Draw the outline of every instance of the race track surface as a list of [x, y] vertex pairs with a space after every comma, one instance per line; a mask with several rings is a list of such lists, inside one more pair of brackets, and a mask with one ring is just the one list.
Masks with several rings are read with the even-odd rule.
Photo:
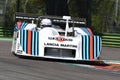
[[[20, 58], [11, 54], [10, 50], [11, 48], [11, 41], [6, 41], [0, 40], [0, 80], [120, 80], [120, 72], [104, 70], [93, 68], [71, 65], [73, 64], [60, 61], [56, 62], [58, 61], [53, 62], [55, 61], [44, 60], [38, 59], [40, 60], [26, 59]], [[120, 60], [120, 49], [112, 48], [110, 48], [104, 47], [102, 51], [102, 56], [101, 54], [102, 59], [107, 60], [111, 59], [112, 60]], [[80, 65], [82, 65], [81, 63]]]
[[120, 48], [115, 48], [103, 47], [101, 51], [101, 58], [104, 60], [119, 60], [120, 62]]

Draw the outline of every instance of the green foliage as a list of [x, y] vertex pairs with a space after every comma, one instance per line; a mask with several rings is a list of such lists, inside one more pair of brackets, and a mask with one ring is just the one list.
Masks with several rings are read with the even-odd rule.
[[110, 27], [113, 23], [115, 18], [114, 13], [115, 15], [115, 6], [114, 8], [115, 4], [115, 0], [93, 0], [92, 9], [93, 9], [92, 12], [92, 25], [96, 28], [93, 30], [100, 32], [110, 32]]
[[5, 18], [5, 26], [8, 27], [15, 27], [13, 26], [14, 22], [14, 14], [16, 10], [16, 0], [12, 0], [6, 4]]
[[[91, 4], [92, 8], [91, 18], [92, 22], [92, 29], [93, 29], [95, 33], [110, 32], [111, 32], [111, 27], [113, 24], [116, 18], [115, 15], [115, 6], [116, 0], [92, 0]], [[37, 14], [43, 15], [44, 11], [43, 12], [44, 8], [44, 0], [20, 0], [20, 12], [32, 13]], [[9, 2], [7, 4], [5, 15], [6, 20], [5, 22], [5, 26], [9, 27], [13, 27], [14, 23], [14, 14], [16, 11], [16, 0], [8, 0]], [[77, 3], [77, 0], [70, 0], [69, 5], [68, 3], [69, 8], [69, 12], [71, 16], [75, 17], [79, 17], [79, 10], [78, 6], [79, 7]], [[118, 8], [118, 16], [117, 21], [118, 19], [118, 24], [120, 24], [120, 5]], [[119, 1], [119, 6], [120, 4], [120, 0]], [[120, 30], [120, 27], [117, 28]]]
[[27, 4], [25, 4], [27, 5], [22, 8], [25, 9], [26, 7], [26, 11], [24, 12], [30, 13], [34, 13], [42, 15], [43, 14], [42, 10], [43, 11], [44, 4], [43, 0], [29, 0]]
[[69, 4], [69, 12], [71, 16], [78, 17], [79, 15], [78, 9], [78, 5], [75, 4], [77, 4], [77, 0], [71, 0]]
[[[33, 13], [42, 15], [42, 11], [43, 7], [44, 3], [43, 5], [43, 0], [28, 0], [28, 3], [27, 3], [25, 7], [25, 3], [27, 0], [20, 0], [20, 7], [19, 5], [20, 9], [20, 12]], [[14, 16], [14, 15], [16, 11], [17, 6], [16, 8], [17, 3], [16, 5], [16, 0], [9, 0], [9, 1], [6, 6], [5, 17], [5, 27], [12, 27], [13, 29], [14, 25], [14, 19], [15, 21]], [[25, 8], [26, 6], [26, 10], [25, 12]]]

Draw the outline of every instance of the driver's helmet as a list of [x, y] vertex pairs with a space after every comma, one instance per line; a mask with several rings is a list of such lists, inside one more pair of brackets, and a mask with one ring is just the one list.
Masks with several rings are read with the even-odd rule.
[[41, 22], [41, 26], [42, 28], [47, 27], [52, 27], [52, 23], [50, 19], [43, 19]]

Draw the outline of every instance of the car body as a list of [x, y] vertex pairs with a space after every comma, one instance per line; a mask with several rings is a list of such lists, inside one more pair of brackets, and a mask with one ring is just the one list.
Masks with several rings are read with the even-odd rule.
[[[13, 37], [12, 49], [10, 50], [15, 54], [21, 56], [33, 57], [48, 58], [52, 59], [71, 60], [79, 60], [90, 61], [97, 60], [100, 55], [101, 51], [101, 37], [97, 35], [93, 35], [92, 30], [84, 25], [87, 24], [83, 21], [81, 21], [74, 19], [73, 19], [69, 16], [60, 17], [42, 16], [31, 15], [19, 14], [17, 12], [16, 16], [17, 22], [15, 25]], [[43, 18], [47, 18], [51, 19], [53, 23], [57, 23], [57, 24], [61, 23], [64, 24], [63, 28], [55, 28], [59, 26], [54, 25], [54, 27], [48, 27], [40, 29], [39, 31], [35, 29], [31, 29], [27, 29], [26, 27], [30, 27], [32, 26], [33, 28], [35, 27], [37, 28], [39, 24], [38, 22]], [[26, 20], [36, 21], [36, 23], [30, 22]], [[22, 19], [27, 21], [22, 21], [20, 22], [18, 21]], [[78, 26], [79, 23], [82, 26]], [[78, 25], [75, 25], [76, 24]]]

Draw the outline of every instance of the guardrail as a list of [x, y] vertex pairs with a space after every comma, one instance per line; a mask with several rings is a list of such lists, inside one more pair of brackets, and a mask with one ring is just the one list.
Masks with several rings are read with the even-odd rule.
[[3, 28], [5, 27], [0, 27], [0, 37], [12, 37], [13, 31], [13, 29], [8, 27]]
[[116, 47], [120, 48], [120, 34], [112, 33], [104, 33], [102, 37], [102, 44], [103, 46], [112, 47]]

